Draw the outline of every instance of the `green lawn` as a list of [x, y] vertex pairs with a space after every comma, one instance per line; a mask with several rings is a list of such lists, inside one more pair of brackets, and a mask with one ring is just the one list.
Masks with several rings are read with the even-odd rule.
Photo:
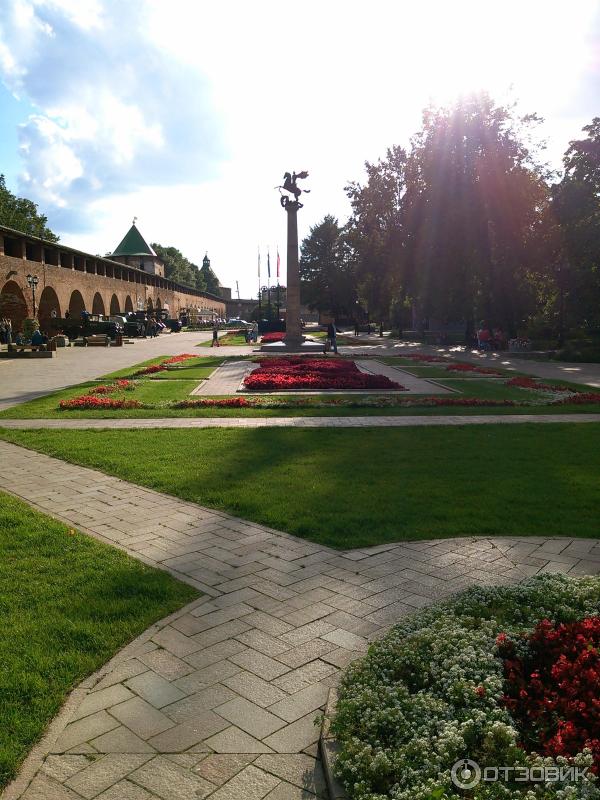
[[152, 624], [199, 596], [193, 588], [175, 580], [166, 573], [146, 566], [118, 550], [77, 532], [38, 512], [11, 496], [0, 492], [0, 654], [0, 789], [14, 777], [27, 752], [40, 737], [72, 689], [83, 679], [109, 660], [118, 650]]
[[[90, 466], [131, 481], [336, 547], [355, 547], [400, 540], [470, 535], [538, 535], [597, 536], [600, 501], [600, 423], [573, 424], [387, 429], [260, 429], [154, 430], [149, 438], [146, 431], [1, 431], [4, 439], [74, 462]], [[163, 453], [177, 454], [165, 468]]]
[[[252, 342], [247, 342], [244, 336], [240, 334], [234, 334], [232, 333], [219, 337], [219, 342], [221, 346], [256, 346], [256, 344]], [[195, 345], [198, 347], [212, 347], [212, 340], [207, 340]]]

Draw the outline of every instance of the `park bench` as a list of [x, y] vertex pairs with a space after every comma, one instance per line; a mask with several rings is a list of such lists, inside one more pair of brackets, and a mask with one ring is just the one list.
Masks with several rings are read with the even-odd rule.
[[85, 338], [88, 346], [101, 346], [108, 347], [110, 343], [110, 336], [103, 334], [97, 334], [95, 335], [91, 335]]
[[48, 346], [41, 344], [43, 345], [21, 344], [12, 343], [8, 345], [8, 352], [31, 352], [46, 351]]

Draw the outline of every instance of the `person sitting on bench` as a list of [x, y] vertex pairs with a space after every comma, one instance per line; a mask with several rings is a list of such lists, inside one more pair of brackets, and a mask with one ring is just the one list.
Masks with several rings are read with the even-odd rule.
[[33, 332], [31, 340], [32, 350], [38, 350], [45, 349], [44, 337], [40, 330], [37, 329]]

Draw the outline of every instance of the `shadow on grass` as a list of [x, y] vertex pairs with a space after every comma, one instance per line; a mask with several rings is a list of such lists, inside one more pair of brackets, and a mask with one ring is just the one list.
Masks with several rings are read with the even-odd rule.
[[349, 548], [402, 540], [477, 535], [557, 535], [594, 537], [598, 534], [597, 513], [600, 503], [600, 484], [592, 478], [600, 469], [599, 425], [593, 423], [583, 426], [565, 424], [508, 426], [492, 425], [464, 428], [362, 429], [154, 430], [151, 435], [144, 431], [2, 431], [3, 438], [168, 493], [334, 547]]

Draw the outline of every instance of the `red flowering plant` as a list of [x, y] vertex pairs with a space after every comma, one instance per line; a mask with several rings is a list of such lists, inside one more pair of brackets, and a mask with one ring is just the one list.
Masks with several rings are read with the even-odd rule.
[[470, 372], [480, 374], [484, 374], [496, 376], [502, 376], [502, 373], [495, 370], [466, 363], [455, 363], [447, 365], [446, 369], [447, 371], [462, 372]]
[[108, 385], [101, 384], [89, 390], [88, 394], [93, 395], [97, 394], [102, 395], [113, 393], [122, 390], [129, 391], [133, 391], [135, 387], [135, 384], [128, 380], [124, 379], [120, 379], [111, 384], [106, 384]]
[[286, 333], [284, 332], [270, 332], [262, 335], [261, 340], [262, 343], [270, 343], [283, 341], [285, 337]]
[[113, 410], [143, 408], [143, 404], [136, 400], [117, 399], [106, 397], [101, 397], [89, 394], [66, 400], [61, 400], [59, 406], [60, 410]]
[[547, 384], [537, 381], [533, 378], [526, 376], [516, 376], [506, 381], [505, 386], [527, 389], [543, 391], [555, 393], [556, 392], [563, 392], [576, 393], [577, 390], [565, 385], [555, 384]]
[[244, 380], [245, 389], [264, 391], [323, 390], [334, 389], [383, 389], [401, 391], [406, 389], [384, 376], [360, 372], [353, 361], [341, 359], [307, 359], [290, 357], [292, 358], [274, 358], [261, 360], [259, 368], [248, 375]]
[[498, 651], [504, 662], [505, 692], [502, 702], [510, 712], [520, 731], [523, 748], [550, 756], [573, 756], [587, 748], [593, 753], [595, 773], [600, 769], [600, 617], [585, 617], [582, 621], [554, 624], [548, 620], [542, 620], [528, 637], [516, 641], [501, 633], [496, 640]]
[[402, 354], [402, 357], [413, 360], [418, 362], [431, 363], [435, 363], [444, 362], [447, 360], [438, 356], [437, 356], [415, 353], [417, 354]]
[[173, 408], [181, 409], [211, 407], [225, 407], [240, 408], [251, 407], [256, 404], [243, 397], [232, 397], [230, 398], [214, 399], [212, 398], [184, 400], [173, 404]]
[[558, 405], [576, 404], [580, 405], [600, 403], [600, 393], [592, 392], [579, 392], [569, 396], [556, 400], [551, 404]]
[[164, 360], [158, 364], [146, 366], [134, 373], [134, 375], [151, 375], [166, 370], [187, 360], [199, 357], [195, 354], [180, 354]]

